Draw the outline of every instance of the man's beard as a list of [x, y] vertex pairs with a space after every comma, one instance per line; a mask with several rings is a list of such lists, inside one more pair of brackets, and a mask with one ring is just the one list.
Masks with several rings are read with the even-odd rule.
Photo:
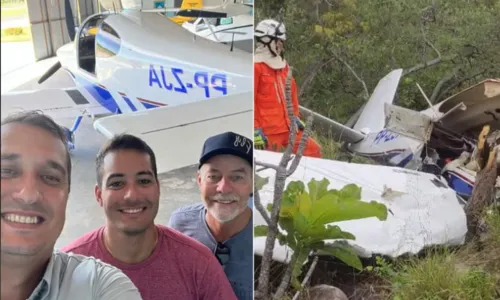
[[220, 222], [223, 223], [227, 223], [233, 220], [237, 217], [243, 212], [245, 207], [241, 207], [241, 201], [238, 196], [234, 195], [230, 195], [216, 194], [215, 196], [207, 198], [209, 202], [216, 202], [233, 203], [237, 204], [221, 204], [224, 205], [234, 205], [237, 207], [227, 208], [221, 207], [219, 206], [214, 208], [214, 204], [207, 208], [210, 214]]

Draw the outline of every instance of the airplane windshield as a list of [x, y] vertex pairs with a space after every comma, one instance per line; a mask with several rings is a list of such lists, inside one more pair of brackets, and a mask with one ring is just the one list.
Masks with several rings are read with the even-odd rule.
[[84, 38], [90, 36], [95, 36], [100, 25], [103, 22], [104, 18], [105, 17], [98, 17], [100, 18], [95, 18], [88, 21], [85, 25], [81, 33], [80, 38]]

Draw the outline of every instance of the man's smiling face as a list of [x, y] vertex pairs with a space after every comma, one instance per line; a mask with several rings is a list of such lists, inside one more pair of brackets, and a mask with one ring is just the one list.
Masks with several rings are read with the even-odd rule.
[[18, 123], [10, 123], [1, 126], [1, 247], [2, 257], [12, 256], [23, 257], [52, 252], [55, 244], [64, 226], [66, 209], [69, 192], [69, 173], [67, 163], [68, 159], [65, 146], [62, 141], [47, 131], [43, 129], [30, 125]]

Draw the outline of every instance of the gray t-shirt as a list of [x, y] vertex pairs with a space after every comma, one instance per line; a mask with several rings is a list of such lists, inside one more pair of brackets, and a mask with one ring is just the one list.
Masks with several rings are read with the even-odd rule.
[[120, 270], [95, 258], [69, 253], [65, 253], [54, 250], [53, 254], [48, 264], [42, 279], [28, 299], [29, 300], [64, 300], [68, 299], [75, 300], [142, 300], [139, 291], [128, 277]]
[[[224, 268], [225, 273], [233, 288], [236, 295], [239, 300], [249, 300], [253, 299], [253, 223], [252, 219], [245, 228], [234, 236], [222, 243], [230, 249], [229, 259]], [[215, 254], [217, 243], [206, 224], [205, 215], [206, 210], [203, 204], [196, 204], [179, 208], [173, 212], [168, 225], [172, 228], [189, 236], [197, 240], [207, 246]]]

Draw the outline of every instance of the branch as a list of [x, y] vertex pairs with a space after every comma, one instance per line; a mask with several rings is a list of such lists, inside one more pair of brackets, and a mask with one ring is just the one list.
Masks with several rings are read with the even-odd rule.
[[[264, 250], [258, 282], [259, 286], [257, 293], [265, 299], [269, 299], [269, 286], [270, 268], [276, 239], [278, 232], [278, 224], [281, 199], [285, 184], [286, 178], [286, 168], [290, 160], [297, 129], [295, 122], [291, 122], [288, 144], [279, 164], [276, 169], [276, 176], [274, 188], [273, 202], [270, 221], [268, 228], [269, 228]], [[293, 111], [291, 92], [291, 86], [292, 70], [291, 66], [286, 78], [285, 93], [285, 98], [287, 106], [287, 111], [289, 119], [292, 120], [294, 116]]]
[[302, 97], [306, 90], [312, 82], [319, 70], [337, 58], [333, 57], [324, 62], [316, 64], [312, 69], [307, 75], [300, 87], [299, 90], [299, 95], [298, 93], [299, 98]]
[[269, 163], [261, 162], [256, 160], [255, 163], [255, 165], [258, 165], [266, 168], [270, 168], [276, 170], [278, 169], [278, 165], [271, 164]]
[[[293, 173], [291, 168], [287, 170], [288, 164], [292, 158], [292, 152], [295, 142], [297, 131], [297, 126], [296, 122], [291, 121], [288, 144], [278, 166], [274, 166], [276, 171], [272, 209], [270, 219], [268, 226], [269, 230], [266, 239], [265, 247], [262, 259], [261, 268], [258, 280], [258, 289], [255, 294], [255, 299], [269, 299], [270, 270], [276, 238], [278, 234], [278, 228], [279, 214], [282, 196], [285, 187], [286, 179]], [[287, 106], [287, 110], [289, 121], [294, 119], [291, 92], [291, 88], [292, 68], [290, 68], [286, 78], [285, 91], [285, 98]], [[292, 164], [296, 170], [305, 147], [307, 141], [307, 137], [310, 133], [312, 120], [309, 116], [305, 130], [299, 144], [298, 151]], [[289, 286], [289, 279], [282, 284], [286, 284], [285, 289]], [[274, 167], [268, 163], [269, 167]], [[294, 268], [289, 265], [288, 268]]]
[[369, 99], [369, 92], [367, 88], [367, 86], [363, 79], [361, 79], [351, 66], [334, 51], [332, 51], [332, 52], [336, 59], [344, 64], [358, 81], [362, 84], [364, 93], [364, 99], [367, 100]]
[[[431, 66], [436, 65], [442, 62], [443, 61], [441, 58], [438, 58], [422, 63], [416, 65], [411, 68], [404, 70], [402, 76], [408, 75], [409, 74], [420, 70]], [[449, 59], [451, 59], [450, 57]]]
[[[302, 282], [302, 287], [306, 287], [305, 286], [309, 280], [318, 262], [319, 258], [317, 255], [316, 255], [307, 273]], [[292, 300], [298, 300], [299, 294], [300, 296], [300, 291], [297, 291]]]
[[[283, 296], [288, 288], [292, 273], [293, 269], [293, 267], [296, 263], [296, 259], [292, 259], [289, 264], [288, 264], [281, 281], [280, 285], [277, 290], [273, 298], [274, 300], [278, 300], [282, 299]], [[298, 257], [298, 256], [294, 254], [293, 257]]]
[[[402, 76], [408, 75], [409, 74], [420, 70], [440, 63], [443, 61], [441, 54], [433, 44], [428, 40], [426, 35], [425, 32], [423, 22], [421, 24], [421, 30], [423, 38], [426, 44], [430, 47], [436, 52], [437, 56], [438, 57], [431, 60], [416, 65], [411, 68], [404, 70]], [[446, 60], [450, 59], [451, 58], [447, 58]]]
[[261, 202], [260, 197], [259, 191], [256, 190], [254, 193], [254, 205], [260, 213], [265, 221], [269, 227], [271, 223], [271, 221], [268, 214], [263, 206]]
[[444, 84], [449, 81], [456, 77], [456, 73], [460, 68], [458, 67], [453, 70], [453, 71], [441, 78], [434, 88], [433, 92], [429, 100], [432, 104], [435, 104], [437, 98]]
[[298, 150], [296, 156], [295, 156], [289, 169], [286, 176], [288, 177], [292, 175], [296, 170], [298, 166], [303, 155], [303, 151], [305, 150], [305, 146], [307, 143], [307, 139], [311, 136], [312, 132], [311, 127], [312, 129], [312, 123], [313, 119], [312, 115], [309, 115], [307, 119], [305, 128], [299, 144]]

